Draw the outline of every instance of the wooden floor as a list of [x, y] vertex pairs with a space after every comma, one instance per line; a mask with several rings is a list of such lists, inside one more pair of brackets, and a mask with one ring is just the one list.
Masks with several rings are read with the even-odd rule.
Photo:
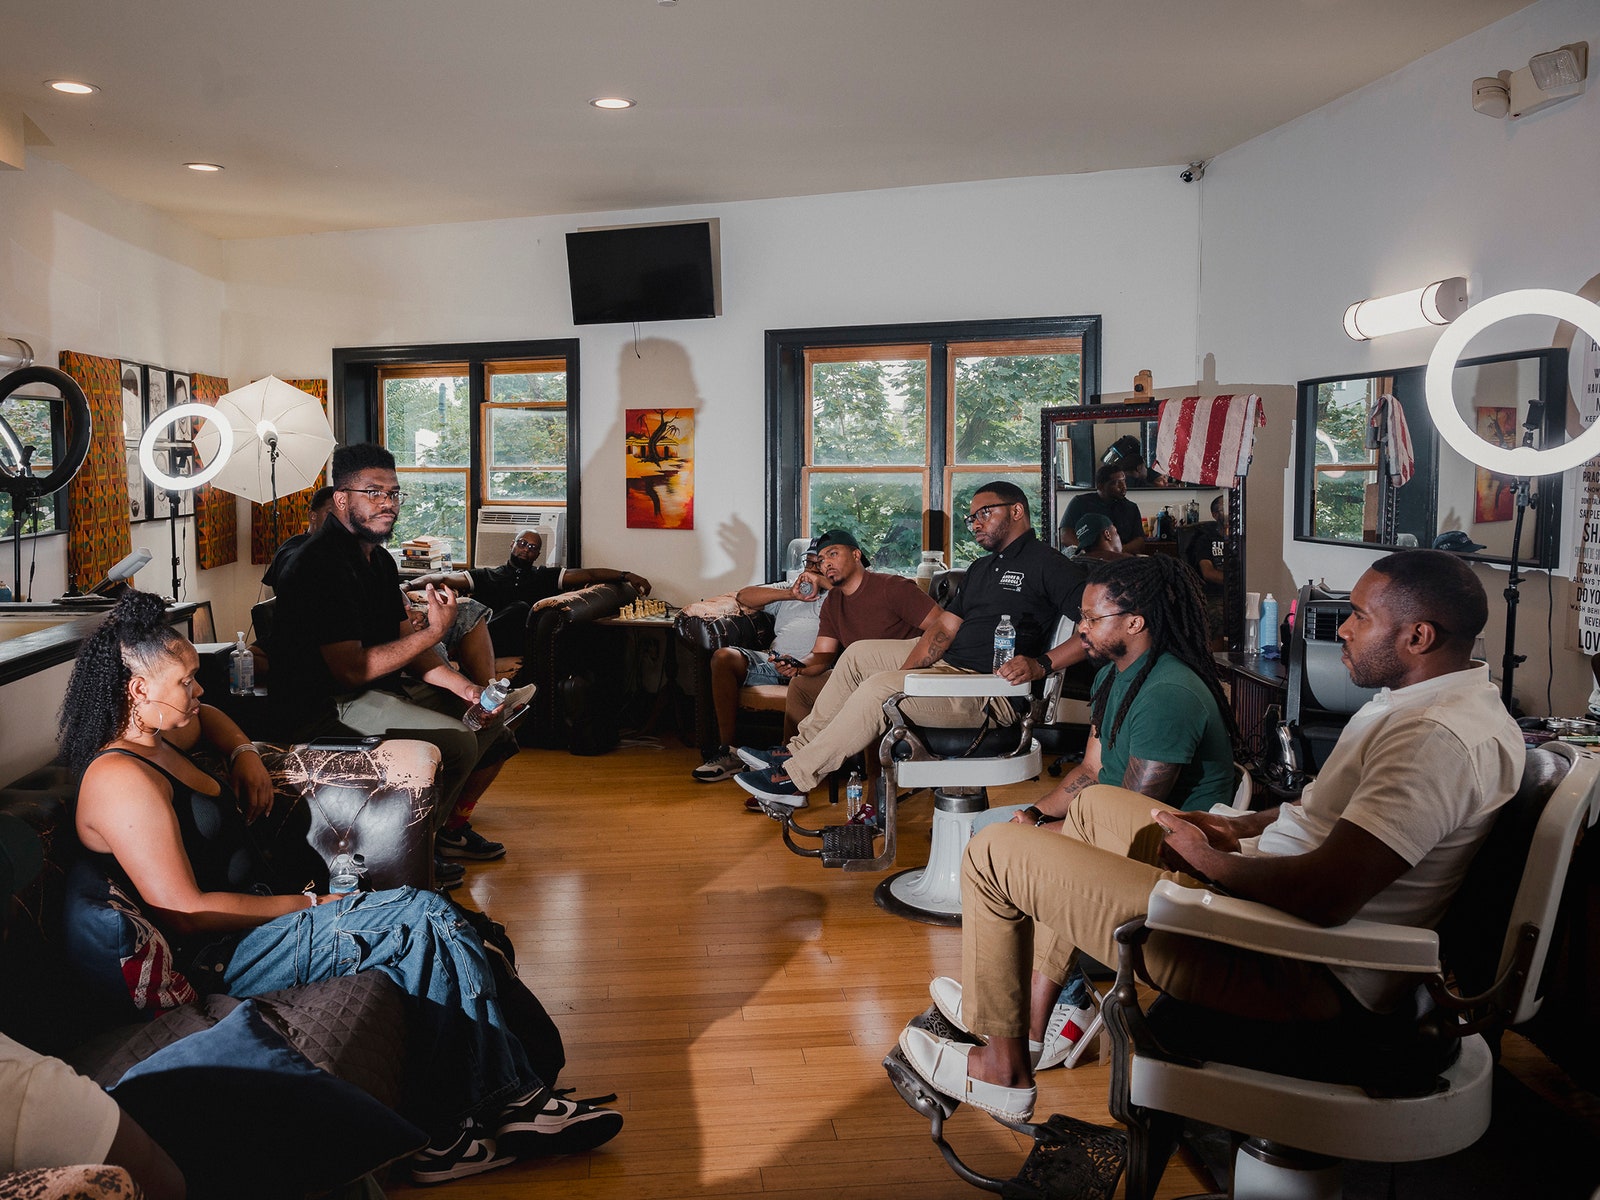
[[[746, 813], [736, 784], [701, 785], [689, 778], [699, 756], [670, 740], [665, 749], [625, 748], [596, 759], [529, 749], [507, 764], [473, 823], [510, 847], [505, 861], [467, 867], [469, 901], [504, 922], [519, 949], [519, 970], [562, 1028], [569, 1060], [560, 1082], [584, 1096], [615, 1091], [627, 1124], [614, 1142], [586, 1156], [520, 1164], [428, 1192], [463, 1196], [611, 1200], [690, 1196], [798, 1198], [971, 1197], [979, 1193], [952, 1175], [928, 1137], [928, 1125], [892, 1090], [880, 1062], [908, 1018], [926, 1007], [931, 977], [960, 974], [960, 932], [892, 918], [872, 903], [877, 874], [843, 874], [787, 852], [773, 821]], [[1023, 1141], [982, 1114], [962, 1108], [947, 1133], [975, 1168], [1009, 1177], [1025, 1156]], [[1093, 1065], [1041, 1075], [1039, 1114], [1062, 1111], [1105, 1123], [1106, 1068]], [[907, 804], [900, 862], [915, 866], [926, 860], [928, 804]], [[1162, 1196], [1198, 1191], [1196, 1177], [1175, 1160]], [[1048, 781], [1013, 788], [1015, 801], [1047, 791]], [[395, 1180], [390, 1194], [421, 1193]]]
[[[585, 1156], [520, 1164], [436, 1190], [391, 1183], [390, 1194], [613, 1200], [693, 1196], [799, 1198], [970, 1197], [981, 1194], [952, 1175], [928, 1137], [928, 1125], [893, 1091], [879, 1063], [907, 1019], [927, 1006], [930, 977], [960, 974], [960, 932], [894, 918], [873, 906], [872, 893], [882, 875], [834, 872], [785, 850], [775, 822], [745, 813], [736, 784], [701, 785], [688, 776], [699, 756], [670, 740], [665, 749], [625, 748], [596, 759], [529, 749], [510, 762], [479, 810], [475, 826], [510, 847], [505, 861], [468, 867], [467, 896], [506, 925], [518, 947], [521, 975], [548, 1007], [564, 1034], [569, 1063], [559, 1082], [585, 1096], [615, 1091], [627, 1124], [613, 1143]], [[962, 1107], [946, 1131], [971, 1166], [1010, 1177], [1025, 1155], [1024, 1141], [981, 1114]], [[1107, 1069], [1095, 1064], [1040, 1075], [1038, 1113], [1064, 1112], [1106, 1125]], [[929, 805], [923, 798], [903, 807], [901, 865], [926, 861]], [[1181, 1156], [1169, 1165], [1159, 1196], [1173, 1197], [1205, 1189]], [[995, 803], [1035, 798], [1054, 782], [1048, 779], [1004, 790]]]

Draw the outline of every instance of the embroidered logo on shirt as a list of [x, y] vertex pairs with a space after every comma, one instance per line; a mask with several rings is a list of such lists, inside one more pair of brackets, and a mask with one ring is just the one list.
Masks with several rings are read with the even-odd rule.
[[1022, 570], [1007, 570], [999, 579], [998, 586], [1003, 589], [1018, 592], [1022, 589], [1025, 574]]

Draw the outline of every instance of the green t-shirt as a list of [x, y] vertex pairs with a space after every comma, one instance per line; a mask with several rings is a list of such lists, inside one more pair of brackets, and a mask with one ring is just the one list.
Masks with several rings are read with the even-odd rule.
[[[1190, 811], [1203, 811], [1218, 803], [1231, 803], [1235, 789], [1233, 755], [1224, 720], [1210, 691], [1193, 670], [1172, 654], [1161, 654], [1142, 685], [1112, 745], [1106, 740], [1126, 693], [1148, 657], [1144, 656], [1115, 675], [1105, 714], [1105, 728], [1098, 731], [1103, 752], [1099, 783], [1120, 786], [1130, 759], [1183, 764], [1165, 803]], [[1096, 677], [1096, 692], [1108, 672], [1116, 672], [1115, 664], [1107, 664]]]

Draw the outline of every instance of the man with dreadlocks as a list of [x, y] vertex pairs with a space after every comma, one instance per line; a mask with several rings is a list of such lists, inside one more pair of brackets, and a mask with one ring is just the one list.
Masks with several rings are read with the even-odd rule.
[[[1466, 564], [1446, 552], [1410, 549], [1378, 559], [1358, 580], [1350, 596], [1351, 614], [1337, 631], [1353, 683], [1381, 690], [1352, 717], [1319, 774], [1295, 805], [1233, 817], [1171, 809], [1117, 788], [1089, 787], [1075, 801], [1059, 838], [1003, 823], [969, 841], [962, 866], [964, 1028], [987, 1039], [976, 1047], [907, 1027], [899, 1042], [912, 1066], [937, 1090], [1014, 1121], [1028, 1119], [1036, 1096], [1026, 1044], [1028, 953], [1075, 947], [1109, 962], [1116, 927], [1146, 910], [1150, 889], [1162, 878], [1187, 887], [1215, 886], [1323, 927], [1360, 919], [1431, 928], [1442, 916], [1501, 807], [1519, 787], [1524, 762], [1523, 738], [1471, 648], [1488, 615], [1484, 588]], [[1415, 982], [1398, 973], [1310, 963], [1155, 933], [1144, 947], [1149, 979], [1175, 998], [1252, 1020], [1323, 1022], [1359, 1009], [1387, 1013], [1409, 997]], [[1154, 822], [1161, 842], [1160, 867], [1141, 860], [1137, 847]]]
[[[982, 814], [973, 822], [973, 834], [1004, 820], [1055, 830], [1081, 791], [1095, 783], [1118, 786], [1180, 810], [1203, 811], [1230, 798], [1234, 787], [1234, 751], [1239, 735], [1210, 658], [1202, 600], [1193, 572], [1174, 557], [1122, 558], [1098, 565], [1086, 588], [1077, 632], [1093, 663], [1102, 664], [1092, 689], [1091, 732], [1082, 762], [1056, 789], [1034, 804], [1006, 806]], [[1030, 998], [1030, 1044], [1037, 1071], [1061, 1064], [1096, 1027], [1087, 978], [1073, 966], [1067, 946], [1052, 953], [1036, 955]], [[961, 983], [942, 976], [930, 986], [936, 1004], [953, 1020], [960, 1019]], [[1152, 861], [1159, 836], [1148, 835], [1132, 854]]]

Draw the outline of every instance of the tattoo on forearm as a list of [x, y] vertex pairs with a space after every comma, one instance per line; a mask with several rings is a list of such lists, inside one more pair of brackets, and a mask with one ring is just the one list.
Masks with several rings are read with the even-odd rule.
[[1175, 784], [1179, 769], [1179, 764], [1168, 763], [1130, 758], [1122, 782], [1123, 787], [1157, 800], [1164, 799]]

